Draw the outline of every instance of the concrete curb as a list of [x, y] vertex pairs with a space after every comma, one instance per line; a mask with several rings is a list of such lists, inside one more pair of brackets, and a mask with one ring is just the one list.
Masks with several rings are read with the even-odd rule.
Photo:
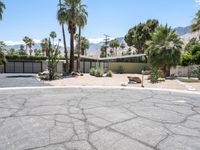
[[91, 89], [123, 89], [136, 90], [140, 90], [155, 91], [172, 92], [180, 93], [191, 94], [196, 94], [200, 95], [200, 92], [194, 91], [177, 90], [169, 89], [150, 88], [133, 87], [116, 86], [42, 86], [38, 87], [12, 87], [0, 88], [0, 91], [13, 90], [20, 90], [37, 89], [67, 89], [74, 88]]

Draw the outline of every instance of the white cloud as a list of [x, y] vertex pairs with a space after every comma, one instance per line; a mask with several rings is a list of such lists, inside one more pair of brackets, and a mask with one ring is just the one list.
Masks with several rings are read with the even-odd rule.
[[[90, 43], [95, 44], [99, 43], [104, 41], [105, 38], [90, 38], [88, 39]], [[108, 39], [113, 40], [115, 38], [110, 38]]]
[[5, 44], [9, 46], [17, 45], [24, 44], [22, 41], [4, 41]]
[[200, 0], [195, 0], [195, 1], [199, 6], [200, 4]]

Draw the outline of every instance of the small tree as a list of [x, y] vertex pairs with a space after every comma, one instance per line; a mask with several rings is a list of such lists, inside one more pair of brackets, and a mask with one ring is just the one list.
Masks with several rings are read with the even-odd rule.
[[4, 54], [5, 51], [5, 46], [6, 46], [4, 42], [0, 41], [0, 65], [7, 63], [6, 62], [5, 52]]
[[19, 56], [20, 55], [27, 55], [25, 48], [24, 50], [24, 45], [21, 44], [17, 52]]
[[58, 49], [60, 49], [59, 42], [57, 46], [52, 45], [50, 40], [49, 38], [49, 42], [48, 46], [49, 44], [48, 51], [49, 52], [48, 59], [48, 64], [49, 76], [49, 80], [55, 80], [56, 78], [56, 73], [57, 65], [59, 61], [60, 54], [60, 50]]

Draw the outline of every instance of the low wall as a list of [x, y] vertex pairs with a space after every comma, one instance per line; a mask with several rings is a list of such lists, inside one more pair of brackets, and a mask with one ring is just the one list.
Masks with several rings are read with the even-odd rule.
[[109, 68], [108, 66], [109, 70], [110, 70], [114, 72], [118, 72], [120, 65], [123, 69], [125, 74], [126, 73], [136, 73], [141, 74], [142, 70], [145, 69], [149, 68], [148, 65], [149, 64], [143, 63], [133, 63], [117, 62], [110, 62], [109, 64]]
[[191, 66], [186, 67], [180, 66], [175, 67], [177, 68], [171, 68], [170, 71], [170, 75], [173, 75], [171, 74], [181, 77], [188, 77], [188, 75], [189, 73], [191, 77], [195, 77], [196, 75], [192, 72], [194, 72], [195, 69], [196, 71], [197, 65], [193, 65]]

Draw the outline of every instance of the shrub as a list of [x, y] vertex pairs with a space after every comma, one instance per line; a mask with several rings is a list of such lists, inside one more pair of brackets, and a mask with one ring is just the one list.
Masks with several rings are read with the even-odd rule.
[[200, 66], [198, 67], [197, 68], [194, 72], [198, 79], [200, 80]]
[[104, 73], [102, 69], [99, 68], [95, 70], [95, 76], [98, 77], [103, 77]]
[[90, 71], [90, 75], [95, 76], [96, 69], [95, 68], [91, 68]]
[[158, 82], [159, 74], [158, 68], [154, 67], [153, 67], [151, 72], [150, 79], [151, 83], [157, 83]]
[[106, 75], [108, 77], [112, 77], [113, 76], [113, 72], [110, 70], [109, 70]]
[[124, 68], [121, 66], [119, 66], [117, 70], [117, 73], [122, 74], [124, 73]]
[[165, 78], [165, 74], [163, 70], [159, 70], [158, 73], [159, 71], [159, 78]]

